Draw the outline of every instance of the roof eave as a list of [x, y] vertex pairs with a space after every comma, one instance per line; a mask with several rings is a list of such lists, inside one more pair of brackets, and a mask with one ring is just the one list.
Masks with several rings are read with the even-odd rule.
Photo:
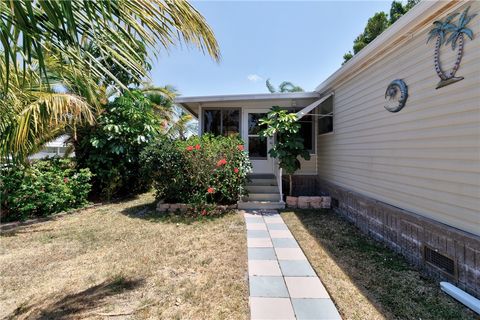
[[314, 91], [312, 92], [304, 92], [282, 93], [249, 94], [227, 95], [205, 96], [178, 97], [175, 99], [175, 103], [183, 104], [190, 103], [202, 103], [215, 102], [236, 101], [259, 100], [278, 100], [301, 99], [306, 99], [317, 98], [321, 95], [318, 92]]

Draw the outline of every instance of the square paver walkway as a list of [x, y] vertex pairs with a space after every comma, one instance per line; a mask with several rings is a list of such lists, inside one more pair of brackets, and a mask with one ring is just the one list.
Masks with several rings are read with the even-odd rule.
[[276, 210], [268, 210], [264, 211], [243, 211], [247, 227], [248, 265], [250, 296], [249, 300], [251, 319], [325, 319], [336, 320], [341, 318], [331, 298], [301, 249], [280, 215]]

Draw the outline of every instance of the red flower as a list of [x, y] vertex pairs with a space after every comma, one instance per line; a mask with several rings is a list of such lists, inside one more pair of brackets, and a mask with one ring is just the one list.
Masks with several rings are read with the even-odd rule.
[[201, 148], [200, 144], [197, 144], [195, 147], [196, 150], [200, 150]]
[[189, 146], [187, 147], [186, 148], [187, 151], [192, 151], [193, 150], [193, 146]]
[[238, 168], [234, 168], [234, 172], [237, 173], [239, 173], [239, 169]]
[[239, 145], [237, 146], [238, 150], [243, 151], [244, 150], [244, 146], [243, 145]]
[[226, 164], [227, 163], [226, 159], [222, 159], [217, 162], [217, 167], [219, 167]]
[[207, 192], [211, 194], [215, 192], [215, 189], [211, 187], [210, 186], [207, 190]]
[[207, 211], [208, 210], [204, 209], [201, 211], [201, 215], [203, 216], [207, 215]]
[[69, 180], [66, 176], [64, 179], [64, 183], [68, 183]]

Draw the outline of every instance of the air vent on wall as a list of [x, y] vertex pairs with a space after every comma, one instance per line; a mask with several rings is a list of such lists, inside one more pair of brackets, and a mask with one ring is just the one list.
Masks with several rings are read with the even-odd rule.
[[451, 276], [455, 277], [455, 261], [447, 256], [442, 254], [435, 250], [427, 246], [425, 246], [424, 254], [424, 258], [426, 262], [438, 268], [447, 274]]

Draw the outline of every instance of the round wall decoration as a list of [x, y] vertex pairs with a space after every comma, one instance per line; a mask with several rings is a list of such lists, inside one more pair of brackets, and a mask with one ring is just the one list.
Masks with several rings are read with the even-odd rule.
[[408, 97], [408, 88], [404, 81], [400, 79], [396, 79], [391, 82], [388, 86], [386, 90], [385, 95], [386, 102], [385, 109], [393, 113], [400, 111], [404, 107]]

